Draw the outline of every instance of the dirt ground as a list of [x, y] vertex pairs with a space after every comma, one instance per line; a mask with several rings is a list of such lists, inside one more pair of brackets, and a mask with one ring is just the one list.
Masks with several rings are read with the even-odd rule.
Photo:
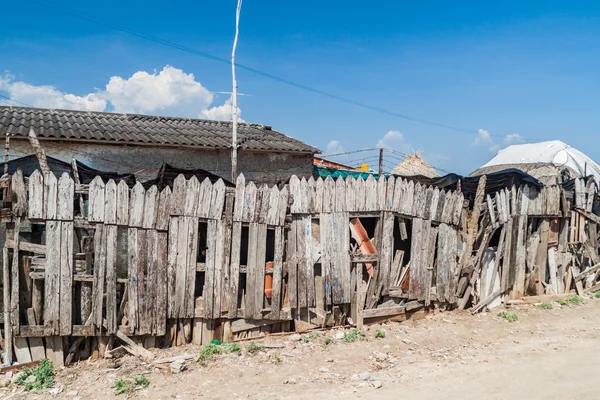
[[[265, 347], [252, 355], [247, 351], [249, 342], [241, 342], [241, 353], [213, 356], [204, 367], [193, 361], [188, 362], [186, 371], [174, 375], [167, 364], [162, 368], [151, 368], [129, 355], [117, 361], [107, 360], [81, 363], [58, 372], [54, 394], [44, 392], [28, 393], [27, 398], [109, 399], [114, 398], [157, 399], [393, 399], [399, 398], [424, 399], [596, 399], [600, 397], [595, 383], [600, 366], [600, 300], [590, 299], [579, 305], [561, 306], [553, 302], [553, 310], [544, 310], [531, 306], [514, 307], [506, 312], [518, 314], [518, 321], [510, 323], [498, 317], [499, 310], [472, 316], [467, 312], [438, 312], [422, 320], [371, 326], [363, 339], [349, 344], [338, 338], [342, 331], [331, 331], [319, 337], [303, 335], [265, 338], [254, 342]], [[145, 373], [150, 383], [149, 388], [135, 390], [128, 395], [115, 396], [114, 383], [118, 378], [133, 378], [141, 373]], [[155, 351], [157, 358], [183, 354], [198, 354], [200, 350], [192, 345], [179, 348]], [[0, 394], [17, 398], [27, 395], [18, 389], [6, 390]], [[377, 330], [385, 332], [385, 338], [375, 338]]]

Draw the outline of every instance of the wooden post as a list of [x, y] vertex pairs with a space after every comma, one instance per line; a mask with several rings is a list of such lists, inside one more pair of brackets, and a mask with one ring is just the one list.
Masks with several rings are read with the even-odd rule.
[[[76, 185], [80, 185], [80, 179], [78, 171], [77, 162], [74, 156], [72, 159], [72, 168], [74, 181]], [[79, 194], [80, 215], [83, 217], [85, 216], [84, 209], [84, 202], [83, 195]]]
[[3, 251], [3, 301], [4, 323], [4, 365], [9, 367], [12, 363], [12, 331], [11, 326], [10, 303], [10, 277], [8, 261], [8, 248], [4, 246]]

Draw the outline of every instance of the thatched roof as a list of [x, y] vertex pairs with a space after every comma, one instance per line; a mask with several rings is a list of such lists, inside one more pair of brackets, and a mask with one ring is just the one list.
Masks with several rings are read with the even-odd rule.
[[404, 176], [422, 176], [430, 178], [437, 177], [441, 176], [435, 171], [435, 169], [420, 157], [420, 153], [416, 152], [415, 154], [411, 155], [407, 155], [406, 158], [393, 169], [392, 174]]

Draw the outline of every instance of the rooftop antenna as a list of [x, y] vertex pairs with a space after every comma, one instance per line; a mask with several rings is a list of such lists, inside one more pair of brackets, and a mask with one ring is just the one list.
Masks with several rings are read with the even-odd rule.
[[237, 84], [235, 72], [235, 52], [236, 50], [239, 32], [239, 22], [242, 3], [242, 0], [238, 0], [236, 12], [236, 30], [233, 44], [232, 55], [232, 124], [233, 128], [232, 135], [232, 147], [231, 162], [232, 182], [237, 181], [237, 128], [238, 118], [237, 95]]

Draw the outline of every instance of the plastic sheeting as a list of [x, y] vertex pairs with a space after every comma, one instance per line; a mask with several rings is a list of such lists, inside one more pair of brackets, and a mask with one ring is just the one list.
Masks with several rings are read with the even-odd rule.
[[498, 152], [496, 156], [481, 168], [503, 165], [530, 164], [552, 164], [558, 167], [566, 167], [578, 174], [578, 178], [593, 175], [596, 181], [600, 184], [600, 165], [588, 156], [576, 149], [561, 141], [556, 140], [543, 142], [527, 144], [512, 145]]

